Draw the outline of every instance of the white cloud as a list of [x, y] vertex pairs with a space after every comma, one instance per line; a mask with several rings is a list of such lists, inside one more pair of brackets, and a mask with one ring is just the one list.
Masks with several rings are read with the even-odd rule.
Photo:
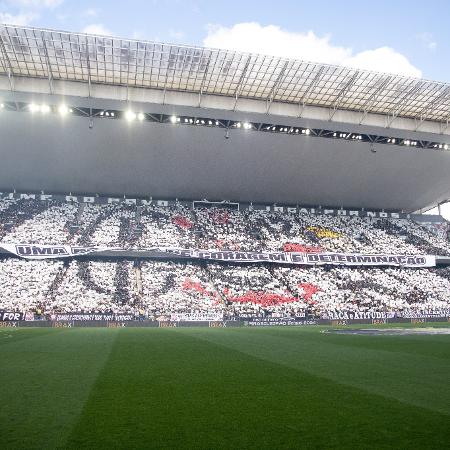
[[10, 0], [9, 3], [11, 3], [15, 6], [18, 6], [31, 8], [53, 8], [60, 5], [65, 0]]
[[170, 29], [169, 31], [169, 35], [171, 39], [180, 40], [184, 38], [185, 37], [185, 33], [183, 31], [179, 30]]
[[376, 49], [361, 52], [343, 61], [342, 64], [346, 66], [354, 67], [373, 71], [386, 72], [421, 78], [422, 72], [411, 64], [405, 56], [389, 47], [381, 47]]
[[436, 50], [437, 46], [437, 42], [435, 41], [433, 36], [430, 32], [424, 32], [419, 34], [418, 33], [417, 37], [422, 44], [422, 46], [431, 51], [432, 51]]
[[108, 36], [112, 36], [114, 34], [102, 24], [91, 24], [87, 26], [81, 31], [84, 33], [91, 34]]
[[344, 59], [351, 56], [351, 49], [337, 46], [332, 46], [329, 41], [329, 36], [320, 38], [311, 31], [304, 33], [296, 33], [283, 30], [279, 27], [274, 25], [262, 26], [257, 23], [239, 23], [230, 28], [219, 26], [210, 26], [208, 29], [208, 34], [204, 41], [205, 46], [230, 49], [286, 57], [337, 64]]
[[358, 68], [418, 77], [422, 75], [420, 70], [413, 66], [405, 56], [388, 47], [383, 47], [354, 54], [352, 48], [333, 45], [330, 41], [331, 37], [327, 35], [321, 37], [316, 35], [313, 31], [301, 32], [290, 32], [273, 25], [263, 26], [258, 23], [251, 22], [237, 24], [231, 27], [217, 26], [209, 26], [207, 35], [203, 42], [205, 46], [272, 55], [277, 56], [338, 65], [344, 65]]
[[30, 24], [34, 20], [38, 17], [36, 14], [30, 13], [20, 13], [15, 15], [13, 14], [0, 12], [0, 23], [11, 24], [9, 25], [25, 26]]
[[40, 17], [41, 10], [48, 8], [52, 9], [62, 4], [64, 0], [5, 0], [4, 2], [0, 2], [0, 7], [14, 12], [0, 12], [0, 22], [10, 24], [21, 26], [26, 26]]
[[97, 16], [98, 12], [98, 10], [94, 8], [89, 8], [84, 11], [84, 15], [89, 17], [93, 17]]

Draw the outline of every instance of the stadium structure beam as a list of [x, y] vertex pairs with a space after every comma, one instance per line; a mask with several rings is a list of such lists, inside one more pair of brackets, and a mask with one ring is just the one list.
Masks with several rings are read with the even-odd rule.
[[6, 65], [5, 67], [5, 62], [3, 58], [0, 58], [0, 63], [4, 73], [6, 74], [8, 71], [8, 69]]
[[314, 88], [319, 82], [323, 76], [324, 68], [322, 65], [308, 87], [299, 103], [299, 112], [298, 117], [301, 118], [303, 114], [305, 107], [305, 105], [307, 105], [310, 95], [310, 94]]
[[250, 54], [247, 58], [244, 68], [241, 74], [235, 90], [235, 100], [233, 108], [233, 111], [237, 110], [236, 109], [237, 103], [241, 89], [242, 91], [243, 82], [247, 74], [248, 68], [250, 64], [251, 59], [251, 55]]
[[85, 39], [86, 45], [86, 59], [88, 75], [88, 96], [90, 99], [91, 95], [92, 81], [90, 64], [89, 51], [89, 46], [88, 37], [87, 35]]
[[1, 60], [0, 58], [1, 66], [5, 74], [8, 74], [8, 81], [10, 86], [10, 90], [13, 91], [14, 89], [13, 83], [11, 81], [9, 74], [9, 69], [5, 64], [6, 61], [2, 58]]
[[331, 121], [336, 113], [337, 109], [339, 108], [340, 102], [343, 97], [351, 88], [354, 84], [359, 75], [359, 71], [355, 71], [353, 75], [344, 86], [337, 95], [331, 109], [330, 108], [330, 113], [329, 120]]
[[441, 129], [440, 133], [443, 134], [444, 134], [449, 127], [450, 125], [450, 114], [445, 121], [441, 124]]
[[393, 76], [387, 76], [374, 92], [370, 96], [362, 107], [362, 111], [363, 113], [359, 121], [360, 126], [364, 120], [371, 109], [375, 103], [377, 99], [377, 98], [383, 90], [389, 83], [392, 80]]
[[417, 94], [420, 90], [426, 83], [422, 80], [418, 80], [409, 90], [405, 92], [395, 108], [388, 112], [388, 119], [387, 123], [386, 128], [390, 128], [390, 127], [395, 119], [400, 116], [406, 104], [411, 100], [411, 96], [414, 96], [413, 99], [417, 96]]
[[420, 116], [419, 120], [415, 119], [417, 124], [415, 128], [416, 132], [422, 124], [423, 124], [426, 119], [427, 115], [437, 104], [444, 99], [449, 98], [450, 98], [450, 86], [447, 86], [441, 94], [433, 99], [419, 111], [419, 116]]
[[269, 114], [270, 108], [271, 105], [284, 77], [286, 69], [288, 65], [288, 61], [285, 61], [285, 62], [273, 86], [272, 87], [266, 100], [266, 113]]
[[[211, 58], [208, 58], [208, 60], [205, 69], [202, 79], [199, 91], [198, 107], [201, 107], [201, 103], [203, 92], [204, 87], [206, 78], [208, 73], [211, 60]], [[202, 55], [203, 57], [203, 53], [202, 51]]]
[[[211, 61], [210, 55], [206, 56], [207, 49], [202, 49], [200, 54], [198, 58], [198, 66], [203, 67], [204, 62], [205, 58], [207, 61], [202, 74], [200, 70], [194, 71], [191, 65], [190, 72], [190, 76], [193, 72], [194, 84], [197, 85], [200, 79], [200, 86], [198, 90], [199, 98], [199, 106], [200, 106], [204, 88], [205, 82], [209, 69], [210, 59]], [[187, 54], [184, 59], [186, 61]]]
[[2, 63], [3, 67], [5, 68], [5, 72], [7, 73], [9, 83], [11, 92], [12, 91], [14, 91], [14, 73], [12, 67], [11, 61], [6, 50], [3, 40], [3, 39], [0, 35], [0, 46], [3, 56], [3, 60], [5, 61], [6, 65]]
[[[164, 106], [166, 101], [167, 85], [169, 74], [169, 64], [167, 64], [167, 67], [165, 73], [165, 79], [164, 83], [163, 96], [162, 103]], [[168, 62], [170, 62], [172, 53], [172, 47], [169, 48], [168, 58]]]
[[129, 102], [129, 91], [130, 73], [130, 59], [128, 56], [127, 61], [127, 65], [126, 80], [125, 84], [126, 88], [126, 101]]
[[44, 51], [46, 65], [47, 67], [48, 77], [49, 89], [51, 94], [55, 93], [54, 92], [53, 85], [53, 74], [51, 68], [48, 52], [47, 46], [45, 42], [44, 32], [41, 29], [40, 38], [41, 38]]

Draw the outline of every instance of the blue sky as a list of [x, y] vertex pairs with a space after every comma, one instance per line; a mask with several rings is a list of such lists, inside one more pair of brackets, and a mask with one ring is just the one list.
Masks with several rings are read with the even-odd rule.
[[357, 1], [286, 1], [278, 3], [271, 1], [230, 1], [225, 2], [166, 0], [91, 1], [81, 0], [0, 0], [0, 22], [12, 23], [73, 31], [82, 31], [133, 38], [230, 48], [304, 59], [392, 72], [450, 82], [450, 1], [431, 1], [425, 2], [398, 0], [369, 2]]

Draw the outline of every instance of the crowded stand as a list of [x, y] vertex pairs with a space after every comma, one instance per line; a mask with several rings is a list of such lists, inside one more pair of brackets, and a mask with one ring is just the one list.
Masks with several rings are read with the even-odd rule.
[[281, 279], [273, 275], [269, 267], [261, 266], [227, 266], [215, 264], [208, 264], [208, 270], [215, 285], [225, 298], [228, 306], [226, 312], [229, 318], [234, 317], [248, 318], [255, 317], [262, 317], [268, 315], [274, 317], [304, 317], [306, 306], [303, 298], [296, 297], [281, 283]]
[[4, 229], [3, 242], [19, 243], [24, 242], [34, 244], [44, 243], [49, 244], [59, 244], [69, 242], [70, 238], [69, 229], [69, 224], [75, 221], [78, 207], [70, 203], [54, 202], [49, 202], [45, 208], [37, 202], [32, 200], [20, 200], [1, 210], [0, 214], [8, 215], [1, 222], [9, 224], [9, 229]]
[[65, 268], [64, 273], [57, 282], [56, 286], [52, 286], [48, 301], [43, 310], [48, 313], [55, 312], [76, 312], [110, 313], [130, 313], [135, 307], [135, 293], [132, 285], [129, 281], [129, 275], [133, 265], [131, 261], [123, 263], [72, 261]]
[[174, 207], [164, 207], [152, 205], [146, 206], [140, 208], [139, 215], [139, 228], [141, 235], [136, 243], [138, 247], [145, 248], [150, 248], [159, 246], [164, 247], [181, 247], [190, 246], [196, 235], [194, 228], [194, 218], [190, 211], [181, 205]]
[[152, 320], [162, 316], [169, 317], [173, 314], [210, 314], [223, 313], [225, 307], [223, 299], [217, 290], [213, 282], [208, 277], [208, 271], [198, 265], [187, 263], [163, 262], [155, 262], [151, 261], [141, 264], [142, 300], [141, 307]]
[[[3, 256], [0, 260], [0, 310], [32, 312], [39, 316], [71, 312], [120, 313], [153, 319], [175, 315], [220, 315], [227, 319], [271, 317], [324, 317], [332, 311], [386, 312], [408, 312], [450, 309], [450, 268], [352, 267], [271, 265], [266, 263], [244, 264], [111, 260], [75, 260], [29, 261]], [[254, 210], [241, 211], [216, 207], [189, 208], [181, 204], [168, 206], [76, 203], [27, 199], [1, 199], [0, 204], [0, 243], [42, 244], [107, 247], [138, 250], [159, 247], [196, 248], [209, 250], [272, 251], [315, 253], [326, 251], [370, 254], [425, 255], [450, 255], [450, 246], [446, 239], [410, 219], [388, 219], [273, 212]]]
[[424, 254], [450, 255], [449, 242], [411, 220], [403, 219], [386, 219], [303, 214], [298, 215], [254, 210], [239, 211], [216, 208], [203, 208], [192, 210], [180, 205], [165, 207], [152, 205], [140, 207], [121, 204], [77, 204], [52, 201], [44, 202], [37, 200], [1, 200], [0, 201], [0, 237], [2, 242], [88, 245], [133, 248], [169, 247], [237, 250], [244, 251], [283, 251], [288, 243], [328, 251], [367, 253]]
[[407, 312], [417, 310], [435, 310], [448, 308], [450, 303], [449, 295], [450, 289], [449, 279], [440, 275], [440, 270], [418, 269], [411, 270], [395, 268], [348, 268], [344, 267], [334, 268], [321, 267], [307, 268], [296, 268], [290, 269], [282, 267], [275, 269], [277, 276], [285, 281], [290, 290], [300, 298], [304, 299], [309, 311], [319, 316], [323, 315], [330, 311], [389, 312]]

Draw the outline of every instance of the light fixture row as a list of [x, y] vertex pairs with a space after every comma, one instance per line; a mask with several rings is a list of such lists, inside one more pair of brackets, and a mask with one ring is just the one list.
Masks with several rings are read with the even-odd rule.
[[450, 144], [435, 142], [422, 141], [404, 138], [377, 136], [365, 134], [290, 126], [259, 123], [244, 121], [234, 121], [221, 119], [201, 118], [197, 117], [146, 113], [129, 109], [125, 111], [102, 109], [95, 109], [83, 107], [71, 107], [65, 104], [55, 105], [49, 105], [45, 103], [32, 103], [0, 102], [0, 110], [28, 111], [34, 114], [40, 114], [57, 113], [62, 116], [66, 116], [72, 113], [79, 116], [106, 118], [114, 119], [123, 118], [128, 122], [139, 121], [146, 121], [187, 125], [192, 125], [223, 128], [227, 129], [238, 129], [295, 135], [303, 135], [364, 142], [369, 142], [375, 144], [387, 144], [417, 148], [432, 148], [438, 150], [449, 150]]
[[62, 104], [58, 106], [52, 106], [45, 104], [38, 104], [32, 103], [28, 105], [28, 108], [31, 113], [39, 113], [46, 114], [52, 112], [56, 112], [63, 116], [64, 116], [74, 111], [73, 110], [73, 109], [64, 104]]

